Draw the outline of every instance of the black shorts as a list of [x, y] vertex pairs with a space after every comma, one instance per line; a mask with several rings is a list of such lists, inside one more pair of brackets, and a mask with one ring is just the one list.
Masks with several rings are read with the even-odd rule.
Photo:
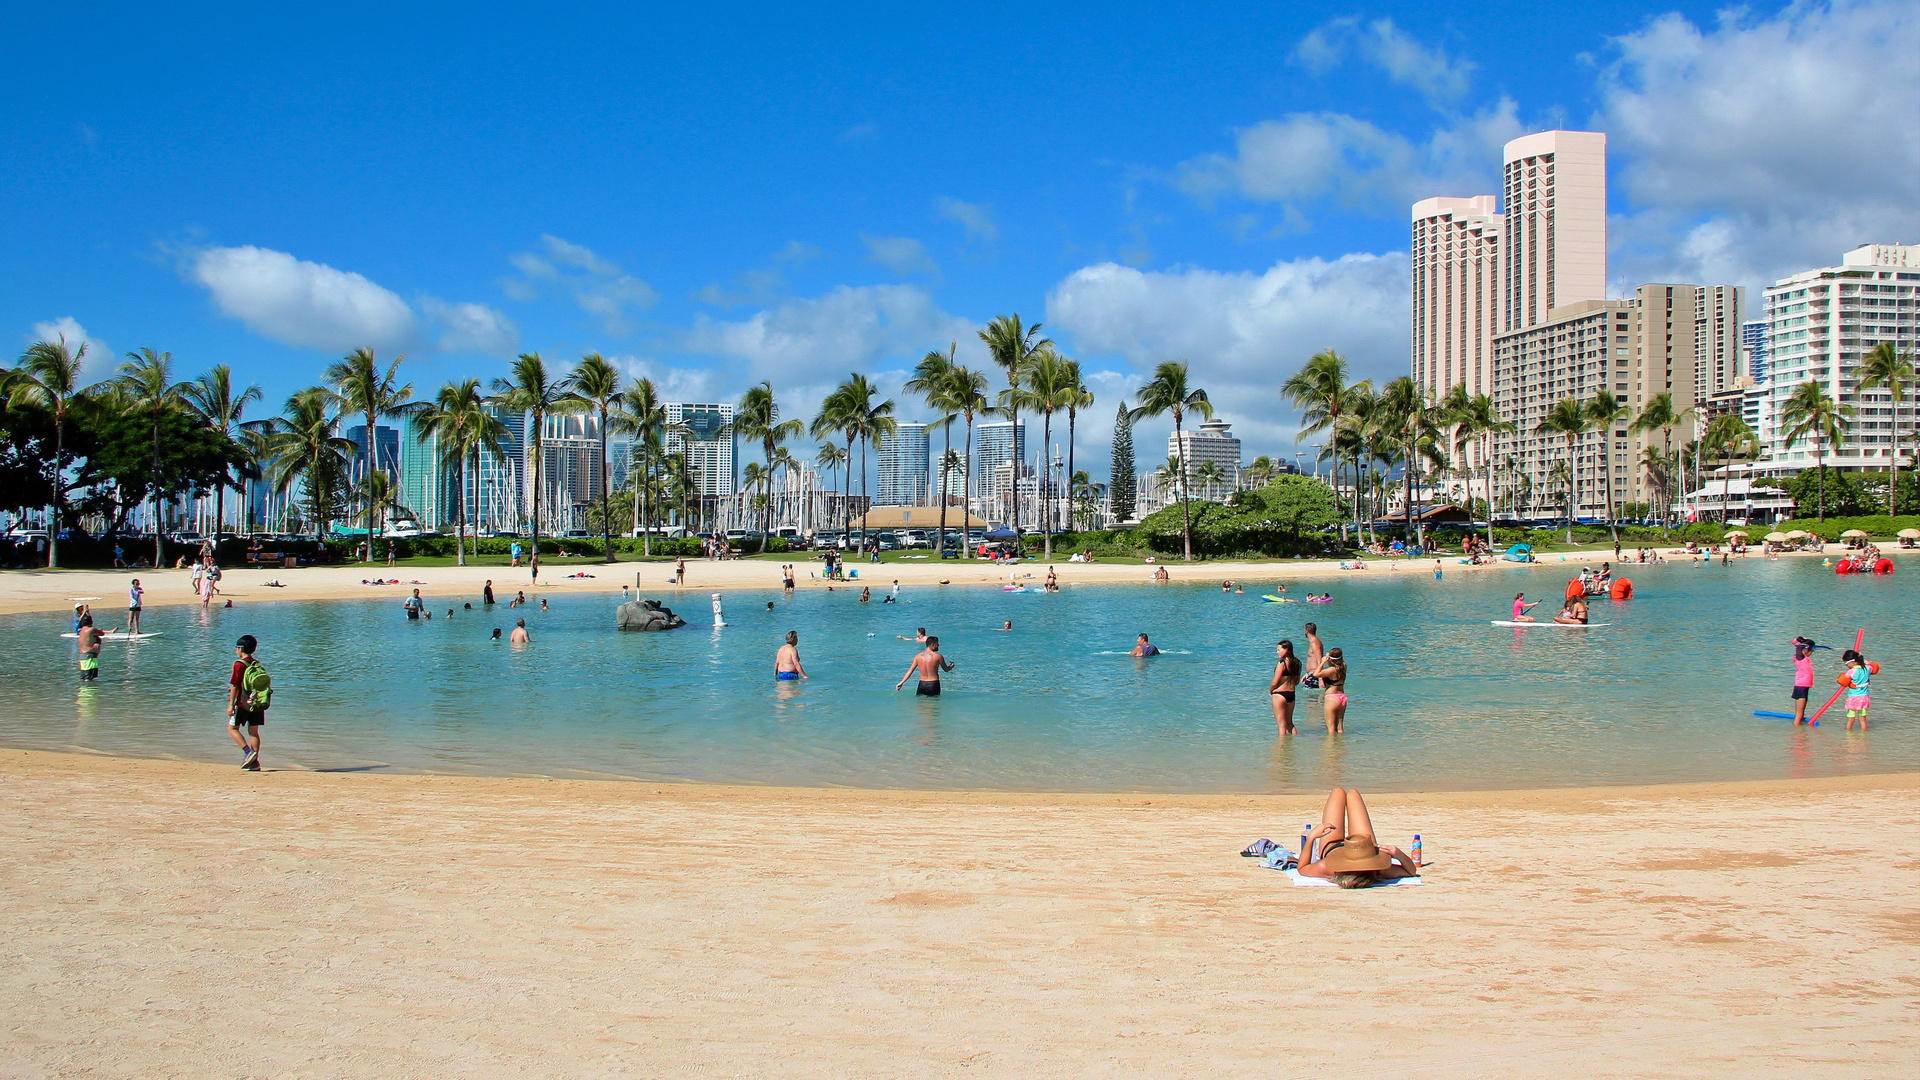
[[920, 696], [941, 696], [941, 682], [937, 681], [920, 681], [917, 685], [916, 694]]
[[1810, 687], [1795, 686], [1792, 691], [1792, 700], [1804, 700], [1809, 698], [1810, 694]]
[[256, 711], [237, 710], [229, 717], [229, 726], [237, 728], [243, 726], [259, 726], [264, 724], [266, 714], [264, 710]]

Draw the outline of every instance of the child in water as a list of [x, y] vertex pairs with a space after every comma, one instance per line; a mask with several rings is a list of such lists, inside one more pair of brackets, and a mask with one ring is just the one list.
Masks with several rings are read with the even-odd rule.
[[1796, 725], [1805, 723], [1809, 695], [1814, 684], [1814, 668], [1811, 654], [1816, 645], [1812, 638], [1801, 636], [1794, 639], [1793, 659], [1795, 672], [1792, 694], [1794, 705], [1794, 721]]
[[1867, 714], [1871, 704], [1869, 685], [1871, 675], [1877, 673], [1879, 665], [1865, 660], [1861, 654], [1854, 650], [1848, 650], [1842, 655], [1847, 668], [1838, 681], [1847, 689], [1844, 704], [1847, 717], [1846, 730], [1851, 731], [1857, 718], [1863, 733], [1867, 730]]

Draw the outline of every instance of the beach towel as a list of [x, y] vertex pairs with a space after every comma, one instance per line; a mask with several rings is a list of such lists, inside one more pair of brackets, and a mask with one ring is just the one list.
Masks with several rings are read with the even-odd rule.
[[[1288, 868], [1286, 872], [1292, 885], [1298, 887], [1323, 887], [1338, 888], [1336, 884], [1330, 880], [1302, 876], [1297, 869]], [[1423, 879], [1417, 877], [1406, 877], [1376, 883], [1375, 887], [1406, 885], [1424, 885]]]

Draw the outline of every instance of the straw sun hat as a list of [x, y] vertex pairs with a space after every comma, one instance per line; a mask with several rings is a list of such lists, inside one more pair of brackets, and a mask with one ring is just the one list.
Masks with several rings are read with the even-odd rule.
[[1386, 870], [1391, 864], [1391, 858], [1379, 850], [1373, 838], [1363, 835], [1355, 835], [1347, 838], [1345, 843], [1323, 857], [1322, 864], [1329, 872], [1340, 873]]

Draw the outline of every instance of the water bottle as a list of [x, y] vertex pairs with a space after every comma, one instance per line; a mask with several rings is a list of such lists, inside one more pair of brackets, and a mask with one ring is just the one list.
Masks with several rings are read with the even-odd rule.
[[1422, 837], [1417, 833], [1413, 838], [1410, 854], [1416, 870], [1424, 865]]
[[1303, 828], [1298, 855], [1299, 865], [1304, 866], [1309, 865], [1312, 861], [1312, 853], [1309, 847], [1311, 832], [1313, 828], [1313, 823], [1307, 823]]

